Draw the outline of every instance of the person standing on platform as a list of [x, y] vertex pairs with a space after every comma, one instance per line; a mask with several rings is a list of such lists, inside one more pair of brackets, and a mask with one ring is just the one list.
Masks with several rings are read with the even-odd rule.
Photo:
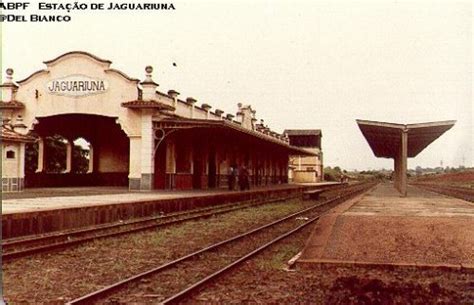
[[242, 190], [242, 191], [250, 188], [249, 185], [249, 173], [246, 167], [244, 166], [243, 165], [239, 172], [239, 180], [240, 190]]
[[229, 170], [228, 181], [228, 187], [230, 191], [233, 191], [235, 189], [236, 177], [236, 166], [231, 166]]
[[250, 176], [249, 178], [250, 174], [248, 168], [245, 168], [245, 188], [248, 190], [250, 190]]
[[239, 172], [236, 165], [235, 164], [231, 166], [229, 170], [229, 176], [228, 180], [229, 184], [229, 191], [234, 191], [235, 189], [235, 185], [237, 181], [237, 177]]

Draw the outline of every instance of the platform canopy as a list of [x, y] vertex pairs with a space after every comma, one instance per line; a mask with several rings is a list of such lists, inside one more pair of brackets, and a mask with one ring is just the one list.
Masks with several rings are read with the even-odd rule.
[[236, 124], [227, 120], [210, 120], [196, 119], [174, 118], [166, 118], [154, 122], [154, 130], [164, 130], [165, 134], [166, 134], [173, 130], [186, 129], [212, 129], [216, 130], [221, 129], [229, 131], [234, 134], [238, 134], [253, 138], [261, 142], [269, 144], [284, 150], [291, 154], [307, 156], [313, 156], [317, 155], [315, 152], [299, 147], [291, 145], [288, 143], [263, 133], [241, 127], [239, 124]]
[[414, 124], [401, 124], [362, 120], [357, 120], [358, 126], [369, 144], [376, 157], [389, 158], [394, 158], [398, 153], [401, 142], [402, 133], [406, 131], [408, 136], [407, 151], [407, 157], [411, 158], [416, 156], [435, 140], [448, 130], [454, 126], [455, 121], [444, 121], [424, 123]]
[[406, 195], [406, 186], [407, 158], [416, 156], [435, 140], [448, 130], [454, 126], [455, 121], [444, 121], [410, 124], [401, 124], [362, 120], [356, 120], [359, 127], [376, 157], [389, 158], [394, 158], [395, 173], [394, 177], [396, 188], [404, 195]]

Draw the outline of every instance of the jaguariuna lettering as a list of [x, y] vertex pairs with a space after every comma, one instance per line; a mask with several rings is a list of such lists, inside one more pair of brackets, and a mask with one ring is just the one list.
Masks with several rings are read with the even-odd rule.
[[49, 85], [48, 90], [51, 92], [75, 92], [79, 91], [84, 92], [90, 92], [92, 93], [100, 91], [104, 91], [106, 90], [104, 82], [105, 81], [99, 80], [97, 81], [54, 81]]
[[174, 4], [172, 3], [109, 3], [108, 10], [175, 10]]
[[93, 94], [97, 94], [106, 92], [108, 88], [108, 81], [100, 79], [96, 79], [83, 75], [71, 75], [61, 78], [52, 80], [47, 83], [46, 87], [47, 91], [51, 94], [68, 96], [77, 97], [89, 95]]

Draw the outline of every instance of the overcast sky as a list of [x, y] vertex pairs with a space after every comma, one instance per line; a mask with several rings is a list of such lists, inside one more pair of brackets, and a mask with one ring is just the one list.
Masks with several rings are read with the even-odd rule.
[[189, 96], [227, 112], [236, 112], [238, 102], [250, 104], [273, 130], [281, 132], [285, 129], [322, 129], [325, 164], [350, 169], [393, 168], [393, 160], [375, 158], [354, 120], [361, 119], [405, 123], [445, 120], [457, 120], [457, 125], [409, 162], [410, 169], [418, 165], [425, 167], [446, 166], [473, 166], [472, 29], [472, 1], [238, 1], [173, 1], [175, 11], [116, 12], [73, 12], [70, 23], [2, 23], [2, 68], [11, 67], [15, 70], [15, 79], [19, 80], [44, 67], [42, 62], [73, 50], [82, 50], [112, 61], [112, 67], [143, 80], [145, 65], [152, 65], [155, 69], [153, 77], [162, 92], [174, 89], [180, 92], [183, 99]]

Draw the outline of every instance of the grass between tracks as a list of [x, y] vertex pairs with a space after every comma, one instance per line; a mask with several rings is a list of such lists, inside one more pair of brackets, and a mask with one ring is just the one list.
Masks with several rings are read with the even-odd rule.
[[45, 253], [19, 259], [3, 264], [4, 276], [3, 280], [5, 297], [8, 302], [31, 304], [56, 302], [61, 303], [80, 296], [129, 276], [136, 274], [216, 242], [246, 231], [316, 203], [312, 201], [289, 200], [227, 213], [202, 220], [192, 221], [155, 230], [89, 242], [80, 246], [50, 253]]

